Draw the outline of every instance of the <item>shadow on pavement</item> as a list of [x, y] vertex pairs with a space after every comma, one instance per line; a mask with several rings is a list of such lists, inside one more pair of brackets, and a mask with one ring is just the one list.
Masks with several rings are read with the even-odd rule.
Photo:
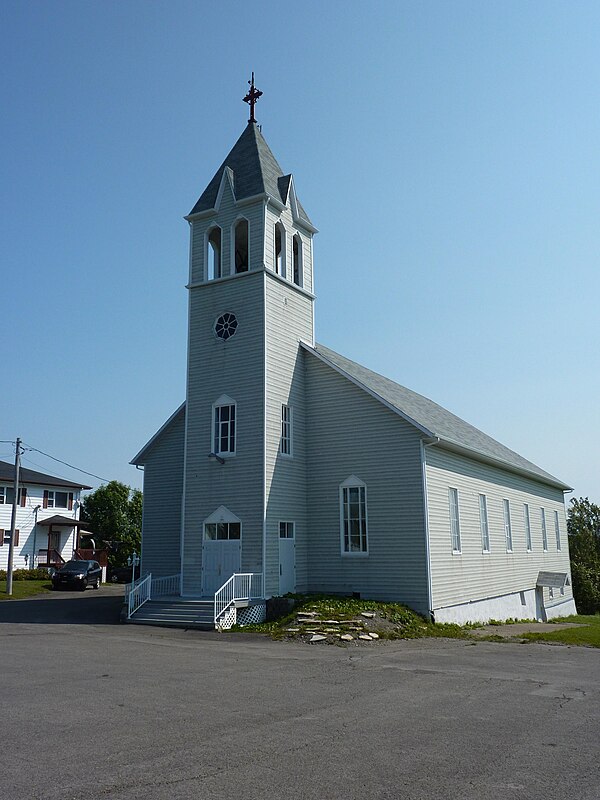
[[119, 594], [113, 594], [106, 596], [91, 595], [86, 593], [75, 597], [48, 595], [42, 599], [29, 599], [0, 602], [0, 624], [20, 623], [43, 624], [119, 624], [119, 618], [124, 598]]

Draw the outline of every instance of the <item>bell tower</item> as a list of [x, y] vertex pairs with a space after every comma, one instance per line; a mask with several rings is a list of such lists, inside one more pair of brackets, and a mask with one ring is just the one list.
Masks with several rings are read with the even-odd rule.
[[263, 573], [266, 597], [280, 592], [279, 554], [280, 522], [292, 523], [295, 539], [295, 587], [301, 585], [305, 567], [306, 515], [305, 484], [305, 401], [302, 341], [314, 344], [312, 236], [316, 231], [297, 197], [292, 174], [284, 174], [266, 142], [255, 119], [255, 104], [262, 93], [254, 87], [254, 75], [244, 101], [250, 104], [249, 123], [186, 218], [190, 227], [189, 318], [182, 546], [183, 594], [209, 596], [234, 572]]

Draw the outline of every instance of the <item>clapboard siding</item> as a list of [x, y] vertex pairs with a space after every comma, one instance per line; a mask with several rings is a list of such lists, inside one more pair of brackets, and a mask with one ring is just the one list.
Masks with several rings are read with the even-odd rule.
[[[401, 601], [424, 613], [428, 610], [424, 499], [422, 480], [420, 439], [418, 432], [401, 418], [308, 352], [306, 356], [308, 450], [309, 590], [342, 593], [360, 592], [363, 597]], [[340, 550], [340, 522], [339, 485], [353, 473], [367, 484], [369, 556], [342, 556]]]
[[[262, 572], [263, 488], [264, 338], [264, 271], [242, 273], [235, 279], [206, 283], [190, 290], [190, 334], [188, 368], [188, 394], [184, 540], [184, 593], [196, 594], [201, 592], [201, 573], [203, 521], [222, 504], [242, 520], [242, 570]], [[237, 402], [236, 454], [222, 465], [207, 457], [212, 450], [212, 404], [224, 393]], [[239, 320], [236, 334], [225, 342], [216, 338], [213, 327], [216, 318], [225, 311], [233, 311]]]
[[191, 284], [207, 280], [206, 265], [206, 232], [216, 224], [222, 229], [222, 277], [234, 274], [235, 270], [232, 260], [232, 238], [234, 225], [241, 217], [249, 221], [249, 270], [259, 269], [263, 266], [264, 252], [263, 237], [264, 201], [248, 204], [239, 204], [235, 202], [228, 181], [226, 181], [221, 204], [218, 211], [213, 216], [193, 221], [191, 225]]
[[[19, 531], [18, 544], [14, 547], [13, 558], [13, 569], [32, 568], [36, 566], [39, 550], [45, 550], [48, 546], [48, 535], [49, 527], [38, 524], [45, 520], [58, 514], [78, 520], [79, 516], [80, 491], [72, 487], [60, 485], [60, 478], [57, 483], [46, 486], [20, 482], [20, 486], [26, 488], [25, 506], [17, 505], [15, 529]], [[66, 508], [43, 508], [44, 492], [48, 490], [73, 492], [73, 510]], [[68, 560], [72, 557], [76, 541], [76, 532], [74, 528], [62, 527], [54, 530], [60, 532], [60, 538], [58, 550], [64, 559]], [[11, 531], [12, 504], [0, 503], [0, 530]], [[9, 544], [0, 544], [0, 569], [7, 569], [8, 562]], [[12, 489], [15, 483], [4, 481], [0, 483], [5, 489]], [[0, 542], [4, 537], [0, 536]]]
[[185, 408], [183, 407], [162, 432], [145, 455], [142, 537], [142, 572], [160, 576], [172, 575], [180, 572], [181, 566], [180, 550], [182, 493], [183, 489], [183, 463], [185, 420]]
[[311, 293], [313, 289], [312, 238], [294, 225], [292, 213], [288, 205], [280, 212], [271, 207], [267, 207], [265, 221], [265, 264], [268, 270], [274, 271], [275, 256], [274, 247], [274, 232], [276, 223], [281, 222], [285, 230], [285, 279], [293, 283], [293, 236], [297, 233], [302, 239], [302, 287]]
[[[306, 587], [307, 577], [306, 464], [306, 421], [304, 353], [299, 346], [299, 339], [312, 341], [312, 301], [285, 281], [266, 272], [266, 313], [268, 321], [266, 347], [266, 420], [267, 424], [266, 447], [266, 586], [268, 595], [279, 594], [279, 521], [292, 521], [296, 523], [296, 588], [300, 591]], [[293, 453], [291, 458], [280, 453], [281, 413], [283, 404], [291, 405], [293, 418]]]
[[[566, 521], [563, 495], [560, 490], [461, 456], [438, 447], [425, 447], [433, 606], [434, 610], [455, 604], [504, 595], [534, 588], [540, 570], [570, 572]], [[452, 554], [448, 492], [450, 487], [458, 489], [461, 539], [461, 555]], [[483, 554], [479, 515], [479, 494], [486, 494], [491, 552]], [[510, 501], [513, 552], [507, 554], [503, 512], [503, 499]], [[532, 552], [527, 553], [523, 505], [529, 504], [532, 545]], [[545, 508], [548, 539], [548, 552], [543, 552], [540, 508]], [[554, 511], [558, 511], [562, 550], [557, 551], [554, 523]], [[565, 597], [572, 597], [571, 586], [565, 588]]]

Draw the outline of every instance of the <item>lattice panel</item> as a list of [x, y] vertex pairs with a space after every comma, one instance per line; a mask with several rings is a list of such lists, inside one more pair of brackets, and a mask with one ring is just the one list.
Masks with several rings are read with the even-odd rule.
[[237, 616], [237, 624], [242, 626], [252, 624], [264, 622], [266, 618], [266, 603], [258, 603], [258, 604], [242, 609], [238, 609]]
[[236, 624], [236, 613], [237, 609], [232, 605], [220, 618], [217, 627], [221, 630], [225, 630], [230, 628]]

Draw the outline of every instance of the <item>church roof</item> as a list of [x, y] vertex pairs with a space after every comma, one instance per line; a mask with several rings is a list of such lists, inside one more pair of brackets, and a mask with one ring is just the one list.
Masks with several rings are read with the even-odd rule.
[[[245, 129], [191, 211], [191, 215], [214, 208], [224, 170], [227, 166], [233, 171], [235, 198], [239, 200], [265, 193], [286, 204], [292, 175], [285, 176], [256, 123], [248, 123]], [[298, 212], [301, 218], [310, 224], [310, 219], [297, 199]]]
[[523, 473], [563, 490], [570, 490], [569, 486], [452, 413], [429, 399], [378, 374], [320, 344], [313, 348], [303, 342], [303, 347], [385, 404], [429, 437], [440, 440], [440, 444], [492, 462], [518, 472]]

